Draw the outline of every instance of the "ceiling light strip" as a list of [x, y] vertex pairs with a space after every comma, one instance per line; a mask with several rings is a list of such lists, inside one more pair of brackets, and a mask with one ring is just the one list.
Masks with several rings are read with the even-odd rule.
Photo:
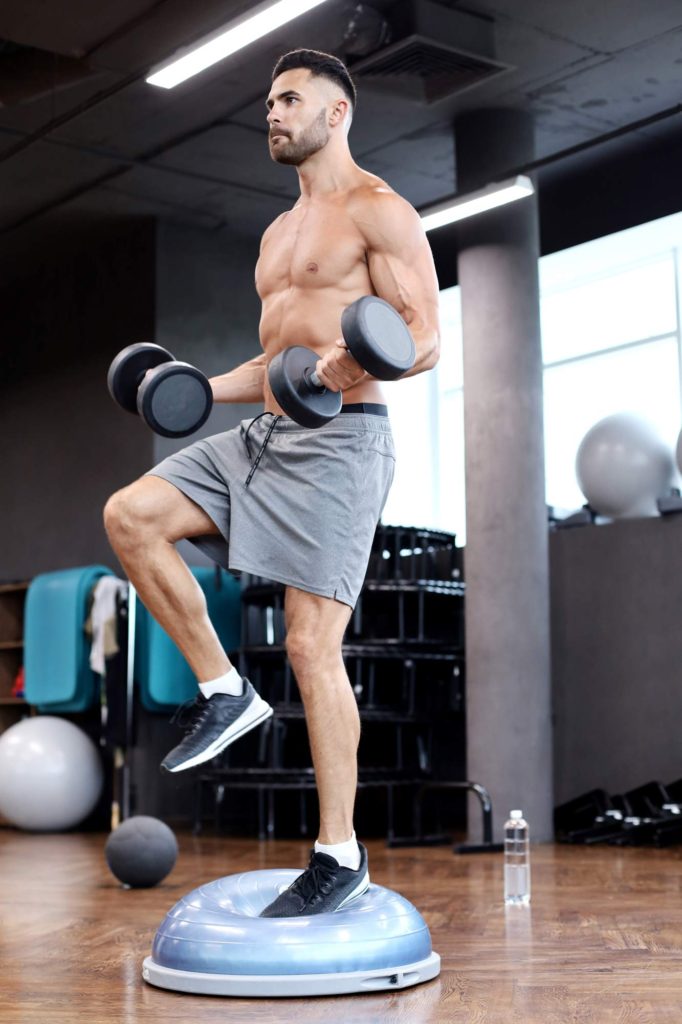
[[448, 200], [427, 208], [420, 212], [423, 228], [427, 231], [464, 219], [534, 194], [534, 186], [529, 177], [519, 175], [514, 178], [498, 183], [494, 183], [474, 192], [467, 193], [457, 198]]
[[147, 83], [167, 89], [172, 88], [290, 21], [318, 6], [326, 0], [281, 0], [274, 4], [269, 4], [246, 20], [216, 34], [151, 73], [146, 79]]

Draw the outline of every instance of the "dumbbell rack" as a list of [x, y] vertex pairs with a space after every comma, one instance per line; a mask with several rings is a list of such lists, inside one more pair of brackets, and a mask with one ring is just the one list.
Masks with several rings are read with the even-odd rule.
[[[374, 539], [367, 576], [344, 638], [342, 653], [358, 705], [362, 728], [358, 765], [358, 791], [382, 788], [386, 795], [386, 836], [390, 844], [395, 838], [395, 789], [407, 789], [412, 793], [453, 773], [453, 756], [461, 770], [464, 758], [464, 583], [462, 579], [461, 549], [455, 547], [455, 535], [445, 532], [379, 525]], [[228, 750], [197, 776], [194, 827], [199, 832], [212, 797], [214, 825], [219, 828], [227, 810], [225, 796], [236, 790], [254, 791], [258, 799], [258, 837], [275, 837], [277, 792], [298, 791], [299, 832], [305, 836], [308, 831], [306, 794], [315, 789], [303, 709], [284, 645], [284, 586], [246, 573], [242, 577], [242, 616], [239, 670], [274, 708], [274, 716], [265, 725]]]

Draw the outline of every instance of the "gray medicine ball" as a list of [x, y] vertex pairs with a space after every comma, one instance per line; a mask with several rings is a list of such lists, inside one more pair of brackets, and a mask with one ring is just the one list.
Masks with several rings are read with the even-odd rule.
[[151, 816], [138, 815], [125, 820], [109, 835], [105, 847], [105, 857], [112, 874], [127, 887], [140, 888], [154, 886], [167, 876], [176, 862], [178, 851], [177, 841], [173, 832], [165, 823]]

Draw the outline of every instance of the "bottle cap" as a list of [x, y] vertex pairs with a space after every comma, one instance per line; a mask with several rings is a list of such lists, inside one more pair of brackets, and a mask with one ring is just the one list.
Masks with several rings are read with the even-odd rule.
[[516, 820], [523, 818], [523, 814], [522, 810], [512, 810], [510, 813], [510, 818]]

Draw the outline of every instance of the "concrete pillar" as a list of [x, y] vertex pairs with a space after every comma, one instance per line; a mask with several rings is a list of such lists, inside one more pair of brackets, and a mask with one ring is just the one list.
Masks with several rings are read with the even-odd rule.
[[[497, 840], [509, 809], [521, 807], [530, 823], [532, 840], [551, 839], [553, 794], [550, 693], [548, 549], [544, 474], [542, 362], [539, 313], [537, 201], [532, 197], [461, 222], [458, 236], [458, 276], [462, 291], [467, 530], [466, 551], [467, 746], [468, 777], [485, 785], [492, 794]], [[458, 192], [467, 192], [500, 178], [505, 170], [532, 158], [532, 121], [524, 112], [501, 109], [467, 113], [455, 122]], [[472, 801], [469, 808], [471, 839], [478, 838], [480, 816]]]

